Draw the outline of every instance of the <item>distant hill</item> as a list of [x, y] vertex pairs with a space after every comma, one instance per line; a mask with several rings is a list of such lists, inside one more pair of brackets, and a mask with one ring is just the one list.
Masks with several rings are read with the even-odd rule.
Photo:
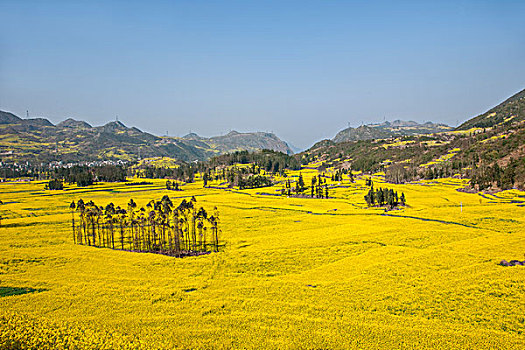
[[53, 124], [46, 119], [42, 118], [35, 118], [23, 119], [13, 114], [8, 112], [0, 111], [0, 125], [11, 124], [17, 124], [29, 126], [53, 126]]
[[55, 125], [43, 118], [23, 119], [11, 113], [0, 111], [0, 158], [4, 161], [29, 161], [46, 162], [55, 161], [71, 162], [105, 160], [135, 160], [147, 157], [170, 157], [182, 161], [206, 160], [212, 156], [239, 150], [247, 150], [251, 151], [265, 148], [288, 153], [293, 153], [286, 143], [273, 134], [269, 133], [242, 133], [232, 132], [227, 135], [208, 138], [204, 138], [194, 134], [181, 138], [159, 137], [142, 131], [134, 127], [129, 127], [118, 121], [113, 121], [101, 126], [94, 127], [87, 123], [69, 118]]
[[72, 128], [78, 128], [82, 129], [83, 128], [88, 128], [86, 129], [92, 128], [92, 126], [86, 122], [82, 121], [78, 121], [71, 118], [69, 118], [57, 124], [57, 127], [62, 128], [67, 128], [65, 127]]
[[467, 130], [473, 128], [484, 128], [502, 125], [508, 125], [525, 120], [525, 89], [524, 89], [488, 111], [461, 124], [456, 130]]
[[190, 133], [182, 137], [182, 139], [191, 140], [201, 140], [206, 138], [202, 137], [195, 133]]
[[281, 152], [290, 155], [294, 153], [287, 143], [278, 138], [274, 133], [260, 132], [241, 133], [236, 131], [232, 131], [223, 136], [217, 136], [209, 138], [202, 137], [194, 133], [189, 134], [180, 139], [198, 147], [202, 147], [205, 145], [219, 153], [227, 153], [239, 150], [244, 150], [253, 151], [263, 149], [268, 149]]
[[0, 111], [0, 124], [13, 124], [22, 123], [22, 119], [17, 116], [13, 114], [8, 112]]
[[394, 137], [435, 133], [453, 130], [453, 128], [446, 125], [429, 122], [422, 124], [412, 121], [405, 121], [397, 120], [392, 122], [387, 121], [379, 124], [369, 124], [360, 126], [356, 128], [350, 127], [341, 131], [334, 137], [333, 141], [337, 142], [354, 141], [376, 139], [384, 139]]

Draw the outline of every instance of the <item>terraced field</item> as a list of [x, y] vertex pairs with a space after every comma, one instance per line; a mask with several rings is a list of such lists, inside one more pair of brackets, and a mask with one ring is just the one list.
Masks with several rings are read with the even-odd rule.
[[[448, 349], [525, 349], [525, 266], [504, 267], [497, 264], [503, 259], [525, 259], [525, 193], [513, 190], [490, 195], [459, 192], [467, 180], [448, 179], [403, 185], [382, 184], [382, 176], [374, 176], [375, 187], [385, 186], [405, 193], [408, 206], [399, 211], [368, 207], [363, 197], [368, 190], [362, 177], [355, 183], [330, 183], [330, 199], [292, 198], [276, 196], [283, 185], [253, 190], [226, 190], [217, 183], [203, 190], [201, 181], [185, 185], [182, 192], [166, 191], [163, 181], [151, 180], [151, 185], [100, 184], [89, 188], [68, 187], [63, 191], [44, 191], [44, 183], [0, 183], [0, 214], [3, 218], [0, 229], [0, 348], [80, 348], [84, 349], [219, 348]], [[75, 245], [71, 236], [69, 203], [80, 198], [105, 205], [110, 202], [123, 206], [132, 198], [141, 206], [166, 194], [176, 202], [195, 195], [199, 205], [218, 206], [221, 217], [221, 238], [225, 245], [220, 253], [196, 257], [176, 258], [155, 254], [129, 252]], [[316, 170], [303, 170], [302, 175], [308, 185]]]

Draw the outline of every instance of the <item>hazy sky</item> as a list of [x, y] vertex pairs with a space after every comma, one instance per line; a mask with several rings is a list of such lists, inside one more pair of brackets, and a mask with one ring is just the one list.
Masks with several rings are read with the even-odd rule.
[[223, 134], [232, 129], [240, 131], [271, 131], [298, 147], [308, 147], [318, 140], [331, 137], [348, 125], [397, 119], [444, 122], [453, 125], [482, 112], [525, 87], [525, 1], [303, 1], [51, 1], [0, 0], [0, 108], [24, 117], [27, 109], [32, 117], [43, 116], [56, 123], [70, 116], [99, 126], [118, 117], [126, 124], [160, 135], [182, 136], [190, 130], [205, 136]]

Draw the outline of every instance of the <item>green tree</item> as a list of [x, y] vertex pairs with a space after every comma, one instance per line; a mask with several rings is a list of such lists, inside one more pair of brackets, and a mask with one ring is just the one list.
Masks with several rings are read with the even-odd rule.
[[75, 245], [76, 243], [75, 224], [74, 215], [74, 214], [76, 206], [74, 201], [72, 201], [69, 207], [71, 211], [72, 219], [72, 229], [74, 241]]
[[46, 189], [51, 190], [63, 190], [63, 181], [58, 179], [53, 179], [49, 181], [46, 187]]
[[300, 172], [296, 188], [296, 191], [299, 193], [304, 191], [304, 187], [305, 187], [304, 181], [301, 173]]

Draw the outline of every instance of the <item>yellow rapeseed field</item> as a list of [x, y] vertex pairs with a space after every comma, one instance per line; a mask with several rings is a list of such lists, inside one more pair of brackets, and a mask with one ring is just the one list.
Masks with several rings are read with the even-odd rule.
[[[525, 266], [504, 267], [497, 264], [503, 259], [525, 260], [525, 192], [507, 191], [492, 195], [464, 193], [456, 190], [466, 185], [466, 180], [447, 179], [402, 185], [382, 184], [382, 176], [375, 176], [374, 186], [391, 188], [405, 193], [408, 206], [400, 210], [385, 211], [379, 208], [368, 208], [363, 197], [368, 190], [362, 177], [354, 183], [329, 181], [331, 199], [288, 198], [277, 195], [283, 187], [282, 183], [268, 188], [247, 190], [203, 188], [201, 181], [183, 186], [183, 191], [166, 191], [163, 180], [152, 180], [150, 185], [101, 184], [86, 188], [68, 186], [62, 191], [45, 191], [43, 182], [10, 182], [0, 184], [0, 214], [2, 218], [0, 230], [0, 348], [77, 349], [221, 349], [234, 348], [269, 349], [525, 349]], [[81, 199], [103, 205], [112, 203], [125, 207], [131, 197], [140, 206], [168, 194], [175, 204], [194, 195], [198, 204], [208, 208], [217, 205], [220, 212], [222, 251], [204, 256], [177, 258], [148, 253], [137, 253], [75, 245], [71, 233], [69, 203]], [[302, 170], [305, 183], [309, 184], [316, 170]], [[300, 172], [293, 172], [295, 181]]]

